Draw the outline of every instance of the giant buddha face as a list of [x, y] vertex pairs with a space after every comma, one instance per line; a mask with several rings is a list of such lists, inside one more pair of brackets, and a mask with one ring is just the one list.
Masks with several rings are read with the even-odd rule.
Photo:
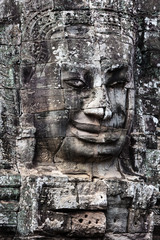
[[[51, 26], [52, 31], [46, 32], [46, 41], [38, 39], [34, 45], [39, 44], [43, 50], [45, 62], [40, 62], [35, 64], [35, 68], [29, 78], [25, 83], [25, 87], [32, 92], [31, 96], [32, 100], [30, 104], [22, 103], [27, 114], [34, 115], [34, 123], [37, 130], [36, 136], [37, 140], [37, 145], [40, 141], [40, 147], [45, 141], [46, 148], [51, 152], [53, 162], [65, 173], [71, 168], [73, 172], [73, 166], [84, 165], [102, 164], [106, 161], [108, 168], [114, 164], [123, 147], [132, 116], [133, 112], [133, 79], [132, 75], [133, 67], [132, 59], [133, 51], [133, 44], [130, 36], [124, 35], [122, 29], [112, 30], [102, 18], [108, 16], [105, 12], [101, 13], [101, 17], [97, 18], [97, 11], [92, 14], [92, 24], [82, 23], [73, 24], [61, 23], [59, 28], [53, 24], [55, 29]], [[67, 12], [63, 18], [64, 22], [68, 17], [74, 13]], [[68, 170], [65, 171], [65, 165]], [[96, 19], [100, 19], [98, 23]], [[95, 15], [95, 22], [93, 20]]]

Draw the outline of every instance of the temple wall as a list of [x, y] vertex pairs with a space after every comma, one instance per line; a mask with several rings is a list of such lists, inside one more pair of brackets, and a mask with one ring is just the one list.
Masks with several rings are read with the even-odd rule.
[[160, 4], [158, 0], [137, 0], [133, 1], [105, 0], [48, 0], [44, 1], [32, 0], [0, 0], [0, 7], [0, 185], [0, 239], [11, 240], [36, 240], [40, 239], [53, 240], [77, 240], [81, 239], [110, 240], [160, 240], [160, 127], [159, 123], [160, 113], [160, 40], [159, 32], [160, 24]]

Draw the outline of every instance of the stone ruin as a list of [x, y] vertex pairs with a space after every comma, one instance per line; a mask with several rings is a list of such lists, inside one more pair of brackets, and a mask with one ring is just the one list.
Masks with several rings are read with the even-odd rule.
[[81, 239], [96, 240], [160, 240], [160, 127], [159, 123], [160, 113], [160, 94], [159, 90], [160, 82], [160, 38], [159, 34], [160, 22], [160, 5], [158, 0], [73, 0], [0, 0], [0, 110], [0, 224], [0, 240], [40, 240], [77, 240]]

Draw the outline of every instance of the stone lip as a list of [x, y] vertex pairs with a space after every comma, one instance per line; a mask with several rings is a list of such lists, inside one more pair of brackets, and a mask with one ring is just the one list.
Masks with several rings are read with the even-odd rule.
[[119, 139], [122, 134], [126, 133], [126, 130], [124, 129], [118, 129], [96, 125], [81, 123], [74, 122], [72, 126], [71, 124], [68, 131], [68, 134], [70, 134], [70, 130], [72, 134], [79, 139], [90, 142], [101, 143], [116, 143]]
[[73, 120], [71, 121], [71, 125], [74, 125], [72, 126], [80, 130], [92, 133], [108, 132], [113, 132], [111, 133], [121, 131], [123, 130], [120, 128], [111, 127], [107, 126], [104, 126], [99, 123], [100, 124], [92, 124], [92, 122], [90, 123], [85, 123]]
[[79, 130], [86, 131], [92, 133], [99, 133], [101, 129], [101, 127], [102, 126], [93, 124], [89, 123], [91, 124], [87, 123], [88, 124], [84, 123], [78, 122], [74, 120], [72, 120], [72, 125], [78, 129]]
[[74, 136], [80, 139], [88, 142], [103, 143], [116, 143], [120, 137], [122, 133], [122, 131], [121, 130], [114, 133], [113, 131], [112, 134], [109, 130], [109, 132], [100, 132], [99, 134], [87, 132], [87, 131], [80, 130], [73, 127], [72, 126], [71, 130]]

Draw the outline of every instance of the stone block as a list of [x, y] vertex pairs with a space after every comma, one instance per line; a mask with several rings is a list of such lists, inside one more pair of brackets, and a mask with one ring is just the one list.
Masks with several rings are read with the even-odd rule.
[[82, 209], [106, 209], [107, 205], [107, 192], [106, 185], [104, 182], [100, 181], [95, 181], [93, 182], [85, 182], [81, 183], [81, 182], [77, 184], [78, 197], [79, 201], [79, 208]]
[[3, 212], [17, 212], [19, 209], [19, 205], [17, 201], [12, 200], [8, 201], [2, 201], [4, 200], [0, 201], [0, 210], [1, 214]]
[[[91, 40], [85, 39], [75, 39], [70, 38], [66, 43], [68, 48], [67, 52], [68, 54], [68, 58], [76, 64], [78, 65], [83, 63], [86, 62], [86, 64], [90, 64], [91, 60], [90, 59], [94, 58], [96, 44], [93, 44]], [[74, 52], [73, 50], [74, 48]], [[96, 55], [95, 57], [97, 57]]]
[[[85, 26], [84, 24], [83, 28], [79, 28], [79, 25], [75, 26], [75, 25], [70, 26], [70, 25], [66, 27], [66, 34], [69, 38], [70, 37], [78, 39], [90, 39], [91, 32], [92, 33], [94, 34], [95, 28], [94, 30], [94, 26]], [[72, 67], [74, 66], [69, 66]]]
[[32, 125], [33, 126], [28, 126], [22, 127], [21, 125], [18, 129], [18, 134], [17, 138], [18, 140], [28, 138], [34, 138], [36, 130], [34, 126]]
[[[110, 30], [113, 32], [111, 33], [116, 33], [120, 31], [120, 26], [123, 30], [123, 34], [121, 39], [123, 39], [123, 41], [126, 37], [126, 42], [128, 42], [128, 39], [131, 44], [133, 44], [133, 42], [131, 39], [129, 40], [128, 36], [132, 37], [133, 35], [133, 20], [130, 16], [124, 15], [122, 15], [119, 19], [119, 17], [117, 13], [118, 12], [110, 11], [111, 12], [103, 10], [101, 11], [94, 11], [92, 16], [94, 20], [94, 24], [96, 27], [96, 33], [101, 33], [106, 32], [104, 33], [108, 34], [108, 30]], [[126, 34], [129, 32], [129, 35]], [[114, 1], [113, 5], [115, 3]], [[114, 24], [114, 29], [113, 27]], [[131, 31], [128, 31], [129, 30]], [[107, 58], [107, 55], [106, 56]]]
[[[64, 62], [68, 60], [68, 43], [67, 39], [65, 39], [63, 30], [64, 30], [62, 26], [57, 26], [56, 25], [56, 29], [53, 25], [53, 30], [51, 38], [54, 40], [50, 41], [50, 35], [48, 41], [47, 40], [47, 45], [50, 50], [51, 48], [52, 53], [49, 57], [48, 63], [49, 62], [53, 63], [61, 75], [61, 72], [60, 67], [63, 61], [65, 61]], [[57, 32], [57, 28], [59, 27], [61, 30]], [[62, 17], [60, 16], [59, 16], [60, 18]], [[56, 24], [57, 25], [57, 21]]]
[[114, 11], [120, 10], [118, 11], [124, 11], [124, 9], [127, 11], [133, 11], [133, 4], [131, 0], [131, 2], [125, 1], [120, 1], [120, 2], [116, 0], [113, 2], [109, 0], [99, 0], [95, 1], [93, 0], [89, 0], [89, 2], [90, 8], [97, 9], [97, 8], [110, 9]]
[[17, 1], [14, 1], [11, 5], [10, 2], [5, 2], [7, 1], [3, 0], [0, 2], [1, 14], [0, 12], [0, 17], [1, 21], [6, 21], [7, 19], [7, 22], [15, 23], [20, 21], [20, 9], [19, 5]]
[[129, 210], [128, 227], [128, 232], [131, 233], [147, 233], [149, 230], [150, 223], [151, 221], [150, 214], [146, 211], [138, 209], [131, 209]]
[[[30, 60], [25, 60], [25, 56], [23, 60], [22, 59], [21, 70], [21, 89], [49, 89], [47, 90], [54, 89], [60, 89], [61, 85], [60, 84], [60, 68], [52, 59], [52, 63], [40, 64], [36, 64], [36, 67], [34, 61]], [[35, 70], [36, 68], [36, 72]]]
[[40, 229], [42, 229], [42, 231], [49, 232], [51, 234], [60, 233], [65, 234], [63, 233], [67, 233], [71, 231], [71, 218], [70, 213], [65, 213], [51, 212], [47, 211], [44, 215], [41, 211], [42, 219], [42, 226], [41, 224]]
[[20, 48], [17, 46], [8, 45], [4, 44], [5, 45], [0, 45], [0, 49], [1, 53], [0, 57], [0, 61], [1, 65], [3, 62], [3, 66], [6, 66], [6, 69], [4, 70], [9, 70], [9, 69], [11, 66], [11, 64], [9, 64], [12, 56], [16, 57], [15, 56], [19, 57]]
[[[0, 141], [0, 169], [5, 169], [4, 173], [2, 173], [2, 179], [4, 176], [4, 174], [9, 175], [7, 174], [11, 175], [12, 172], [7, 172], [7, 170], [13, 168], [13, 166], [15, 163], [15, 157], [16, 149], [15, 145], [16, 145], [15, 139], [14, 137], [10, 138], [7, 138], [10, 136], [7, 134], [5, 134], [5, 138], [2, 138], [2, 141]], [[16, 171], [12, 173], [14, 174], [13, 175], [17, 173]], [[1, 187], [1, 183], [0, 185]], [[14, 185], [13, 183], [12, 185]]]
[[74, 94], [76, 93], [72, 90], [74, 89], [66, 89], [65, 88], [64, 93], [65, 109], [74, 109], [78, 111], [79, 109], [80, 111], [81, 105], [81, 101], [77, 94]]
[[[76, 10], [71, 10], [67, 11], [63, 14], [65, 21], [66, 26], [69, 25], [75, 25], [82, 24], [87, 25], [89, 26], [93, 24], [92, 12], [90, 10], [82, 11], [78, 9]], [[87, 0], [84, 2], [89, 1]]]
[[50, 138], [63, 137], [66, 135], [66, 131], [68, 124], [68, 112], [67, 110], [63, 110], [61, 111], [55, 111], [40, 113], [35, 115], [35, 123], [37, 138]]
[[0, 188], [0, 199], [3, 200], [12, 200], [10, 199], [16, 200], [18, 199], [20, 194], [20, 190], [17, 188], [7, 187], [9, 188], [4, 187], [2, 188]]
[[[39, 215], [34, 216], [35, 218], [33, 218], [33, 213], [34, 212], [24, 209], [23, 209], [18, 212], [18, 220], [17, 229], [19, 234], [22, 235], [26, 236], [30, 233], [31, 229], [31, 228], [35, 229], [35, 224], [37, 229], [37, 221], [36, 217]], [[35, 200], [34, 203], [35, 205]], [[28, 205], [27, 207], [29, 208]]]
[[[92, 175], [92, 164], [87, 162], [83, 162], [65, 161], [61, 160], [63, 159], [57, 158], [55, 159], [54, 159], [56, 167], [63, 173], [69, 175], [70, 178], [72, 182], [79, 181], [87, 181], [91, 179]], [[70, 159], [74, 159], [74, 154], [70, 154]], [[65, 148], [65, 153], [69, 154], [69, 150], [67, 153], [67, 149], [69, 148]], [[66, 141], [68, 141], [68, 138], [65, 138]], [[73, 142], [74, 144], [74, 141]]]
[[3, 228], [4, 231], [2, 232], [6, 232], [1, 234], [0, 235], [0, 239], [3, 240], [13, 240], [13, 237], [15, 237], [15, 233], [11, 233], [10, 235], [10, 233], [5, 230], [7, 229], [4, 230]]
[[84, 237], [99, 236], [104, 235], [106, 227], [106, 218], [103, 212], [99, 212], [95, 211], [97, 212], [86, 212], [76, 213], [71, 215], [72, 221], [72, 230], [71, 235], [77, 236], [80, 237]]
[[52, 164], [54, 155], [57, 151], [58, 150], [60, 145], [62, 144], [63, 138], [40, 138], [42, 139], [37, 138], [36, 141], [36, 156], [34, 158], [34, 162], [40, 163], [44, 163], [45, 165], [49, 163]]
[[124, 208], [123, 207], [129, 208], [132, 202], [132, 198], [127, 197], [123, 198], [122, 197], [120, 194], [115, 196], [110, 195], [112, 196], [107, 196], [107, 199], [108, 207], [114, 207], [116, 206], [122, 208], [120, 207]]
[[17, 213], [15, 212], [2, 212], [4, 213], [0, 213], [0, 228], [3, 227], [16, 227], [17, 225]]
[[151, 116], [152, 112], [150, 112], [150, 115], [144, 115], [145, 127], [146, 134], [147, 133], [154, 134], [156, 130], [158, 122], [159, 121], [158, 118], [157, 118], [152, 115]]
[[88, 0], [84, 1], [85, 0], [77, 0], [73, 2], [72, 0], [56, 0], [54, 1], [55, 3], [55, 9], [58, 10], [64, 10], [79, 9], [88, 9], [89, 7], [89, 5]]
[[[98, 162], [98, 161], [93, 163], [93, 175], [95, 178], [104, 179], [110, 179], [114, 177], [115, 175], [117, 179], [118, 178], [121, 178], [121, 175], [119, 171], [114, 167], [110, 167], [110, 164], [108, 164], [108, 161], [104, 161]], [[101, 148], [100, 150], [100, 154], [101, 152], [103, 156], [103, 148]], [[108, 185], [106, 182], [107, 186], [107, 190], [108, 189]], [[107, 133], [106, 136], [108, 135]], [[109, 191], [110, 193], [110, 190]]]
[[147, 114], [149, 115], [158, 116], [159, 114], [159, 109], [160, 101], [158, 96], [157, 98], [150, 96], [146, 96], [148, 97], [144, 97], [142, 98], [141, 96], [142, 100], [143, 107], [143, 111], [147, 116]]
[[[24, 35], [23, 37], [22, 35], [22, 40], [21, 47], [22, 45], [21, 57], [22, 61], [21, 66], [21, 76], [20, 81], [21, 79], [21, 85], [24, 81], [23, 74], [23, 67], [26, 65], [23, 63], [26, 63], [26, 59], [27, 59], [27, 63], [29, 63], [30, 67], [31, 65], [33, 69], [35, 68], [35, 64], [36, 60], [34, 55], [32, 54], [34, 53], [30, 53], [34, 50], [34, 44], [33, 42], [28, 40], [29, 37], [25, 35], [27, 35], [27, 33], [23, 33]], [[26, 38], [26, 42], [25, 40]]]
[[[1, 104], [1, 112], [2, 116], [6, 116], [7, 115], [6, 123], [3, 124], [6, 124], [7, 122], [8, 126], [7, 133], [10, 133], [10, 130], [12, 133], [13, 135], [13, 129], [15, 132], [15, 123], [13, 122], [13, 118], [15, 121], [16, 117], [15, 110], [16, 109], [18, 105], [16, 101], [17, 99], [17, 92], [16, 90], [11, 88], [11, 86], [8, 86], [8, 87], [1, 89], [0, 87]], [[11, 81], [13, 80], [9, 80], [9, 82]], [[9, 74], [12, 75], [12, 73]], [[6, 109], [5, 111], [3, 110]]]
[[35, 138], [22, 138], [24, 139], [20, 139], [16, 141], [16, 146], [17, 160], [18, 158], [20, 165], [21, 163], [24, 164], [26, 166], [32, 166], [33, 162], [33, 160], [35, 152], [35, 144], [36, 142]]
[[19, 45], [20, 43], [20, 36], [21, 38], [20, 29], [20, 25], [18, 24], [12, 25], [10, 24], [6, 25], [4, 23], [2, 29], [1, 27], [0, 40], [0, 44], [3, 45]]
[[58, 188], [50, 188], [44, 187], [42, 191], [41, 198], [41, 206], [45, 208], [50, 210], [61, 209], [76, 209], [78, 206], [77, 197], [77, 193], [75, 187], [75, 185], [71, 183], [65, 183], [65, 185]]
[[33, 12], [38, 12], [47, 9], [45, 10], [49, 9], [53, 9], [54, 7], [54, 0], [37, 1], [36, 2], [33, 0], [27, 1], [25, 0], [24, 3], [23, 9], [21, 9], [25, 12], [27, 11], [25, 10]]
[[[22, 176], [23, 174], [22, 181], [21, 192], [19, 204], [18, 218], [18, 222], [17, 229], [18, 233], [26, 236], [30, 233], [37, 229], [38, 225], [38, 217], [39, 219], [38, 210], [38, 199], [40, 188], [40, 186], [42, 186], [44, 182], [44, 180], [35, 176], [35, 172], [34, 170], [30, 177], [29, 175], [26, 168], [23, 169], [25, 170], [21, 170]], [[27, 176], [24, 175], [26, 174]]]
[[152, 1], [146, 0], [139, 0], [137, 1], [138, 5], [138, 10], [142, 12], [142, 11], [145, 12], [151, 13], [153, 12], [160, 11], [159, 0], [150, 0]]
[[124, 208], [116, 207], [112, 206], [107, 208], [106, 221], [106, 229], [108, 232], [121, 233], [125, 233], [127, 230], [128, 216], [128, 212], [127, 208], [123, 207]]
[[[99, 54], [100, 58], [105, 59], [105, 62], [107, 66], [111, 60], [111, 58], [114, 65], [118, 61], [113, 59], [123, 59], [123, 62], [127, 65], [128, 65], [127, 61], [124, 56], [128, 56], [127, 57], [128, 60], [131, 56], [130, 54], [131, 50], [131, 46], [133, 45], [129, 45], [130, 40], [131, 41], [129, 37], [125, 37], [125, 35], [123, 35], [121, 39], [117, 38], [117, 36], [116, 35], [110, 36], [108, 39], [106, 34], [106, 38], [100, 39], [99, 42], [100, 42], [99, 45]], [[110, 46], [112, 42], [112, 47], [117, 49], [117, 52], [109, 51], [109, 44]], [[117, 29], [116, 29], [117, 30], [116, 32], [120, 31]], [[106, 33], [107, 32], [108, 29], [106, 29]], [[109, 28], [108, 25], [107, 23], [107, 27]], [[112, 28], [112, 25], [109, 27]], [[112, 20], [112, 15], [111, 18]], [[96, 58], [97, 60], [97, 55]]]
[[147, 185], [142, 181], [140, 182], [130, 182], [128, 183], [128, 187], [126, 192], [124, 192], [123, 197], [127, 196], [132, 198], [132, 208], [136, 209], [140, 209], [147, 210], [149, 205], [150, 207], [152, 206], [156, 203], [157, 199], [157, 197], [158, 189], [156, 188], [152, 185]]
[[[56, 29], [63, 30], [64, 18], [64, 12], [58, 11], [49, 11], [49, 13], [46, 11], [37, 11], [37, 14], [33, 13], [35, 12], [24, 13], [25, 17], [25, 21], [23, 17], [22, 28], [22, 33], [23, 31], [22, 38], [22, 42], [30, 42], [34, 43], [34, 49], [33, 47], [34, 52], [29, 52], [36, 57], [35, 55], [39, 56], [39, 53], [45, 56], [47, 54], [51, 55], [47, 48], [45, 47], [47, 43], [45, 40], [55, 39], [54, 35], [55, 36], [59, 36], [59, 33], [62, 34], [62, 31], [55, 32]], [[41, 59], [43, 61], [39, 61], [40, 59], [37, 58], [38, 62], [45, 62]], [[47, 26], [43, 29], [43, 24]], [[38, 28], [37, 24], [38, 25], [40, 26]], [[45, 53], [44, 49], [45, 50], [47, 51]]]
[[150, 134], [152, 135], [147, 135], [146, 140], [146, 148], [149, 149], [155, 149], [156, 150], [158, 148], [157, 143], [157, 139], [158, 141], [157, 136]]
[[15, 175], [7, 174], [5, 175], [1, 175], [0, 178], [0, 186], [3, 187], [8, 187], [6, 186], [11, 187], [20, 187], [21, 183], [21, 176], [19, 175]]
[[128, 183], [126, 181], [118, 180], [108, 180], [106, 181], [107, 187], [107, 195], [110, 196], [116, 196], [116, 195], [124, 193], [127, 189], [128, 187]]
[[155, 183], [157, 182], [158, 183], [160, 175], [160, 150], [152, 149], [147, 149], [146, 152], [146, 159], [144, 169], [147, 176], [148, 176], [152, 183], [154, 182]]
[[[48, 88], [53, 88], [57, 89], [61, 88], [61, 80], [60, 82], [61, 69], [59, 65], [55, 63], [57, 62], [53, 60], [51, 61], [53, 62], [45, 64], [45, 66], [43, 70], [44, 74], [45, 74], [46, 82], [46, 86], [48, 86]], [[38, 79], [42, 81], [41, 84], [39, 82], [39, 87], [42, 86], [44, 86], [44, 82], [41, 79], [41, 71], [39, 71], [39, 76], [36, 77], [40, 77]], [[43, 68], [39, 67], [40, 70]], [[54, 47], [54, 42], [53, 45]]]
[[154, 215], [154, 226], [158, 226], [156, 227], [160, 226], [160, 208], [154, 208], [153, 210], [152, 208]]
[[[127, 109], [131, 111], [130, 112], [134, 111], [135, 107], [135, 90], [133, 89], [128, 89], [128, 96]], [[132, 87], [134, 86], [132, 86], [125, 86], [129, 88]]]
[[19, 129], [23, 129], [21, 130], [26, 129], [32, 128], [33, 130], [34, 122], [34, 115], [32, 114], [22, 114], [20, 118], [19, 119], [21, 128]]
[[104, 239], [105, 240], [152, 240], [152, 235], [151, 233], [145, 234], [143, 233], [141, 234], [142, 233], [136, 234], [137, 233], [133, 234], [128, 234], [130, 233], [122, 234], [115, 234], [109, 233], [109, 234], [107, 233]]
[[49, 111], [58, 110], [64, 109], [64, 102], [63, 91], [59, 89], [46, 89], [42, 88], [44, 89], [34, 89], [26, 91], [27, 90], [21, 90], [20, 93], [22, 100], [22, 111], [25, 113], [36, 113]]

